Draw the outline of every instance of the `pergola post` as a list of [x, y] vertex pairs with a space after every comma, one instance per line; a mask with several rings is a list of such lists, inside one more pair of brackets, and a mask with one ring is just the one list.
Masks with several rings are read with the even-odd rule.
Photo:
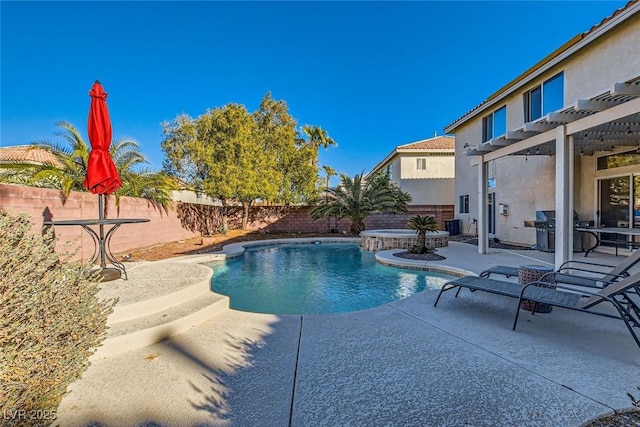
[[488, 169], [488, 163], [482, 155], [479, 165], [478, 163], [478, 216], [477, 220], [478, 244], [478, 253], [483, 254], [487, 254], [488, 244], [488, 193], [487, 189]]
[[572, 136], [567, 136], [566, 125], [561, 125], [556, 128], [556, 136], [555, 140], [556, 152], [555, 208], [556, 212], [555, 229], [555, 268], [558, 269], [560, 265], [569, 260], [573, 251], [573, 164], [574, 142]]

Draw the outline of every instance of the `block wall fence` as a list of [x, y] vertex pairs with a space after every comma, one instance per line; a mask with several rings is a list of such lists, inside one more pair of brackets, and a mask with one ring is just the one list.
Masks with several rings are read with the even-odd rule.
[[[132, 250], [141, 249], [198, 236], [215, 234], [219, 230], [222, 216], [220, 207], [194, 204], [176, 203], [173, 208], [166, 209], [153, 205], [145, 199], [126, 197], [121, 197], [119, 206], [115, 207], [115, 197], [108, 197], [106, 205], [106, 218], [149, 218], [150, 222], [137, 224], [124, 224], [115, 232], [111, 241], [111, 249], [114, 254], [122, 254]], [[0, 208], [15, 214], [27, 212], [34, 224], [34, 232], [42, 232], [44, 221], [87, 219], [98, 218], [98, 196], [90, 193], [72, 192], [63, 204], [59, 190], [37, 188], [6, 184], [0, 184]], [[314, 221], [309, 216], [310, 206], [253, 206], [250, 212], [248, 229], [270, 233], [310, 233], [349, 232], [351, 221], [347, 219], [338, 220], [331, 218]], [[373, 215], [365, 219], [366, 229], [404, 228], [410, 217], [417, 214], [434, 216], [443, 230], [445, 220], [454, 219], [454, 207], [449, 205], [408, 206], [408, 212], [399, 214], [386, 213]], [[92, 238], [78, 226], [55, 227], [55, 235], [59, 240], [57, 249], [66, 251], [77, 248], [80, 259], [89, 259], [94, 250]], [[241, 228], [241, 207], [229, 208], [229, 228]]]

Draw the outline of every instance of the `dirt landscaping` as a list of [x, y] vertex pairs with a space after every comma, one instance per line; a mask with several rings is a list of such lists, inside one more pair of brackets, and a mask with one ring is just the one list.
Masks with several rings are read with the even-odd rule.
[[224, 245], [245, 241], [250, 241], [285, 238], [318, 237], [330, 237], [337, 238], [354, 237], [349, 234], [345, 235], [333, 233], [269, 233], [247, 230], [230, 230], [226, 235], [218, 234], [212, 236], [200, 237], [195, 237], [190, 239], [177, 241], [141, 250], [133, 251], [117, 255], [128, 261], [155, 261], [179, 256], [199, 254], [213, 252], [221, 250]]

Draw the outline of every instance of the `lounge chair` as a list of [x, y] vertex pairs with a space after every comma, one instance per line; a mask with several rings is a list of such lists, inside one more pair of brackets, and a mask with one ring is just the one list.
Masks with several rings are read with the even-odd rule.
[[[626, 278], [608, 285], [596, 292], [583, 290], [577, 291], [572, 287], [557, 285], [553, 288], [548, 288], [548, 283], [536, 281], [523, 285], [519, 298], [519, 304], [526, 300], [535, 303], [548, 304], [554, 306], [622, 320], [640, 348], [640, 338], [632, 328], [640, 328], [640, 272]], [[616, 309], [617, 313], [606, 312], [601, 309], [608, 304], [612, 305]], [[513, 331], [516, 328], [520, 310], [518, 308], [513, 325]], [[535, 313], [536, 304], [533, 304], [532, 314]]]
[[[447, 291], [457, 288], [456, 298], [461, 288], [467, 288], [473, 291], [477, 290], [506, 296], [518, 299], [518, 307], [514, 321], [513, 330], [517, 324], [521, 302], [527, 301], [580, 311], [612, 318], [623, 320], [636, 343], [640, 348], [640, 339], [633, 328], [640, 328], [640, 308], [637, 303], [640, 296], [640, 272], [620, 280], [609, 284], [596, 292], [584, 291], [576, 291], [575, 288], [562, 285], [555, 285], [555, 288], [549, 288], [549, 282], [534, 281], [527, 284], [521, 284], [482, 277], [468, 276], [448, 282], [442, 287], [434, 304], [436, 307], [442, 294]], [[604, 303], [610, 303], [618, 314], [598, 310]], [[535, 313], [535, 305], [532, 313]]]
[[[616, 266], [605, 264], [575, 260], [568, 261], [562, 264], [559, 269], [544, 276], [544, 279], [551, 282], [595, 288], [602, 288], [610, 283], [624, 278], [629, 276], [629, 270], [637, 264], [640, 260], [640, 250], [637, 250]], [[515, 267], [496, 265], [480, 273], [480, 277], [489, 277], [493, 274], [502, 275], [508, 278], [512, 276], [518, 276], [519, 268]], [[608, 272], [603, 271], [604, 268], [610, 268]]]

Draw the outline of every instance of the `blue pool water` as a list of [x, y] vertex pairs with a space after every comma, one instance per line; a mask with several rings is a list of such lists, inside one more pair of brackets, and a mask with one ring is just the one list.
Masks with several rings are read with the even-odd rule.
[[229, 296], [231, 308], [244, 311], [279, 314], [301, 314], [346, 312], [374, 307], [404, 298], [426, 289], [438, 289], [453, 277], [446, 274], [385, 266], [375, 261], [374, 252], [362, 251], [356, 244], [323, 243], [319, 244], [291, 244], [251, 247], [242, 256], [225, 261], [208, 263], [213, 269], [212, 288], [214, 292]]

